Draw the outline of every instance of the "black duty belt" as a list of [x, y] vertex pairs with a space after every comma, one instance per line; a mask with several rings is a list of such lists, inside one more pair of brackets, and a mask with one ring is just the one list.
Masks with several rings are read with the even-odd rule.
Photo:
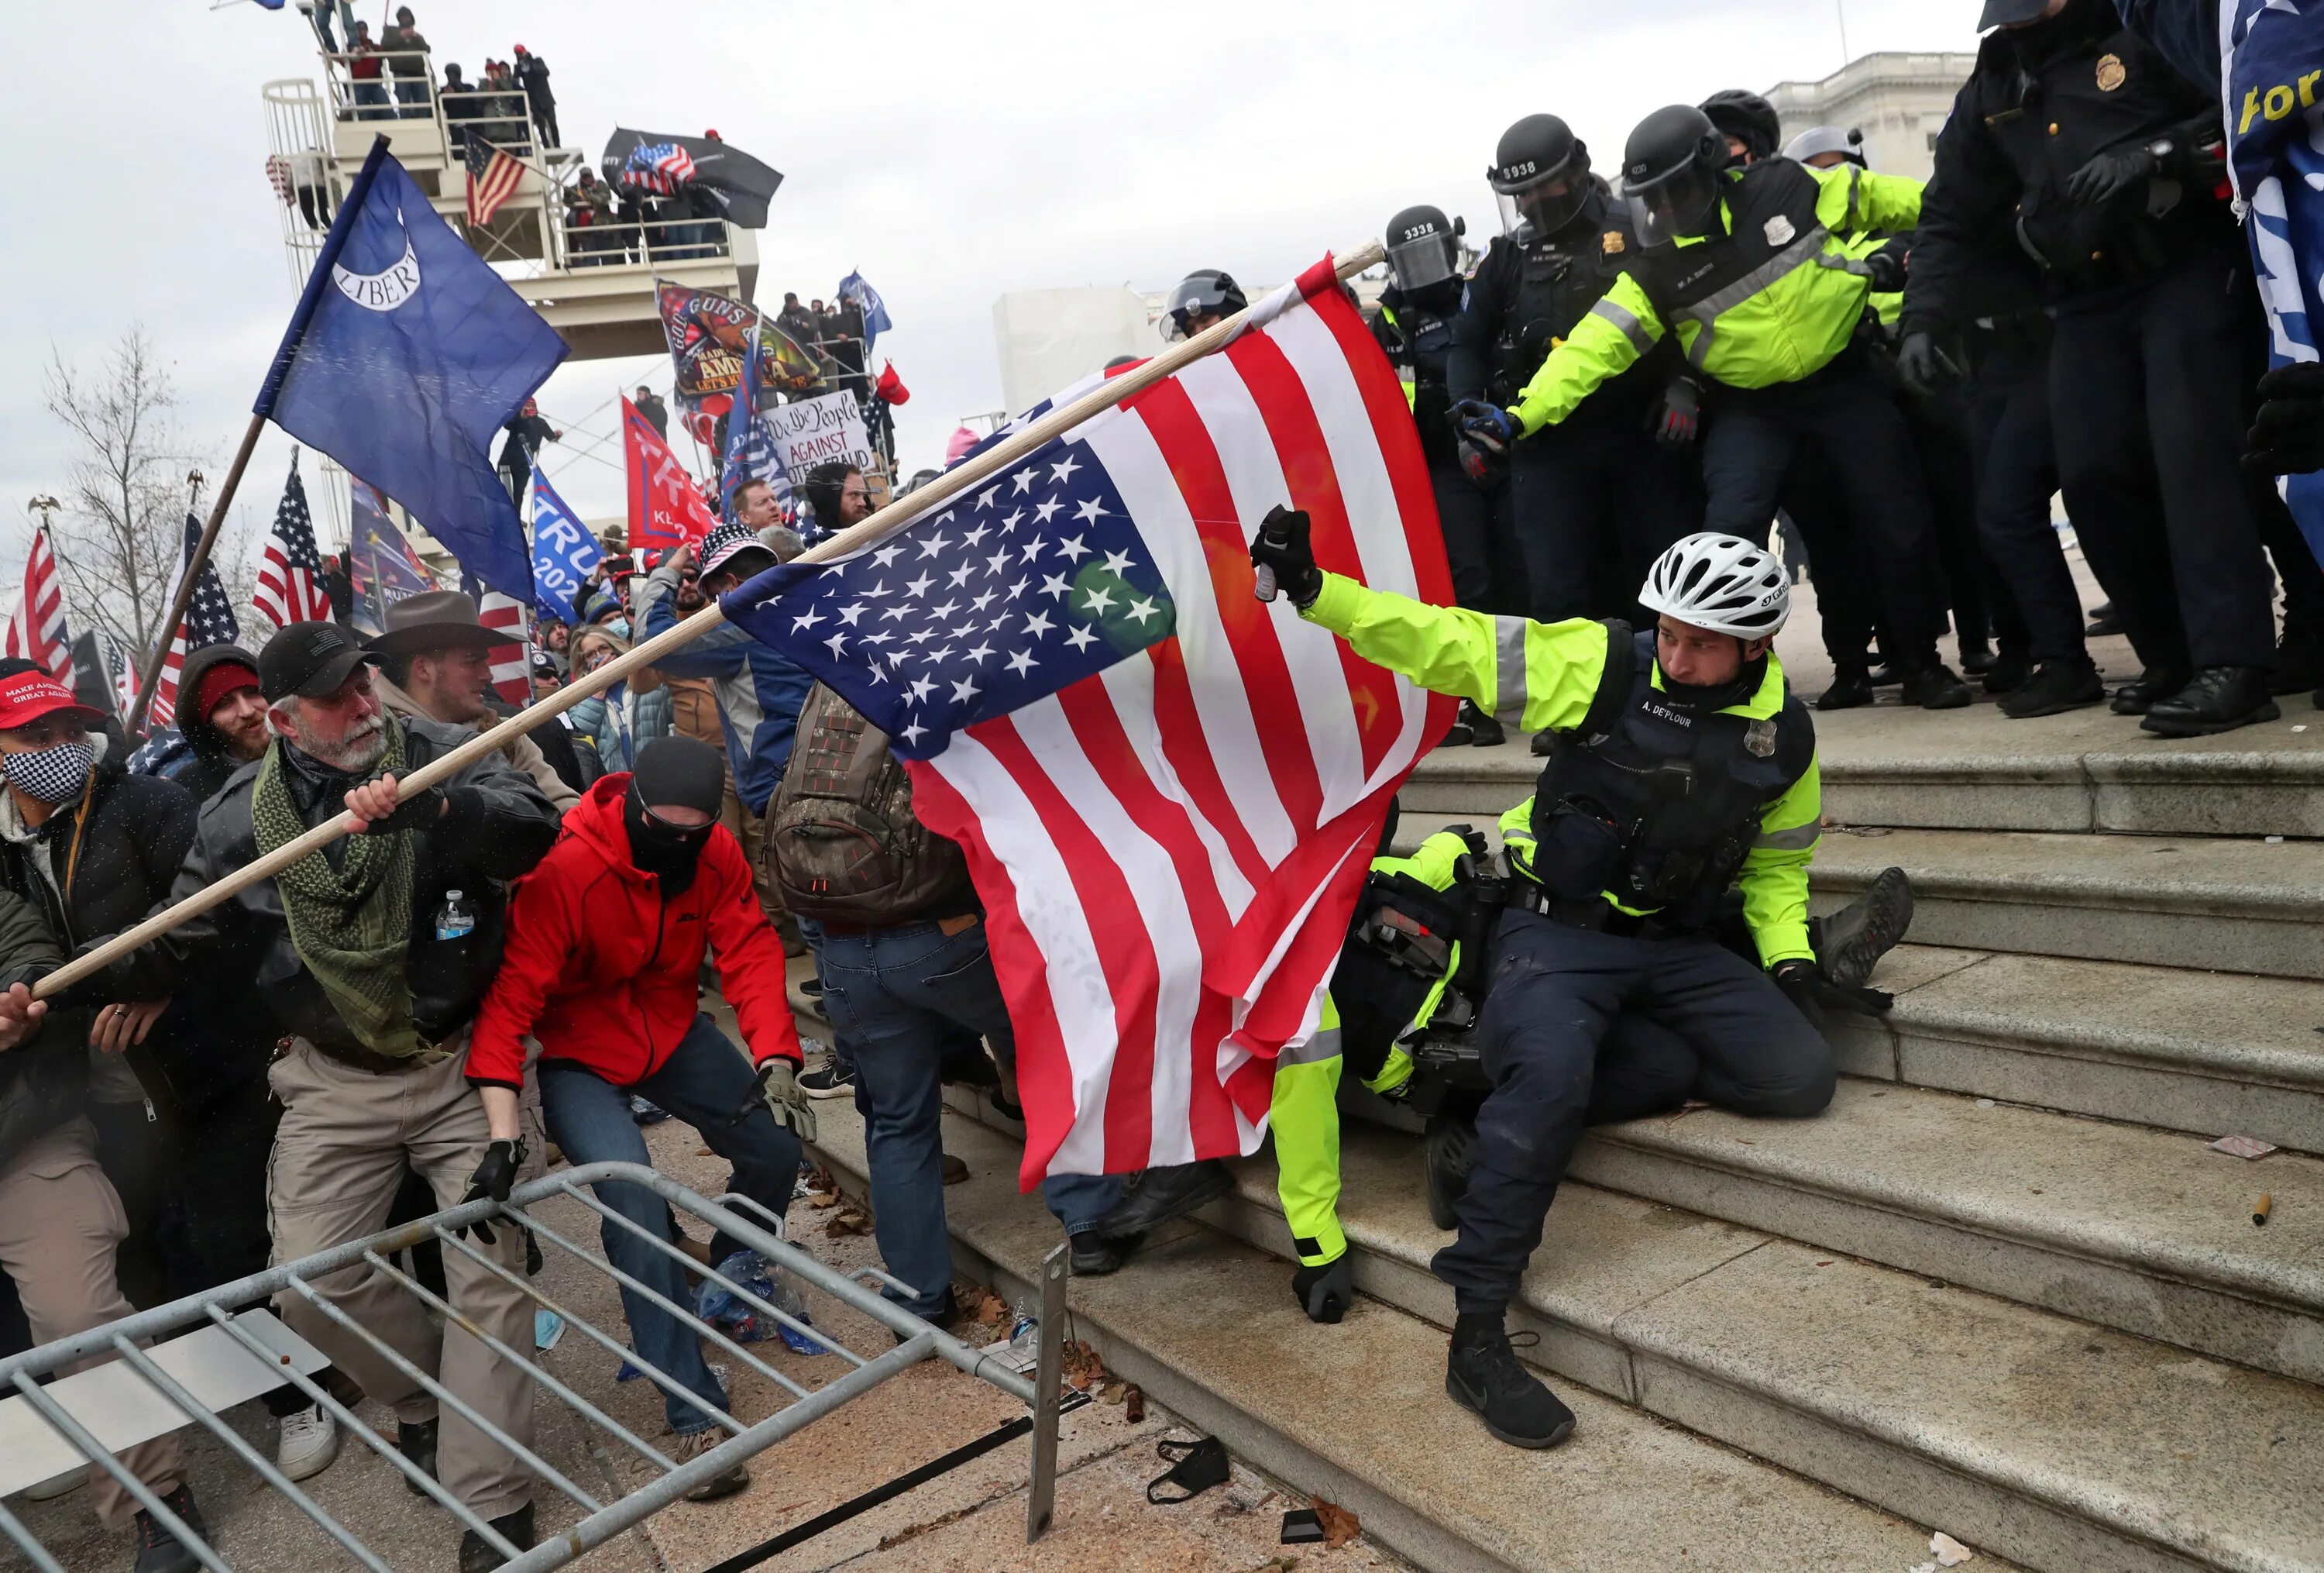
[[1679, 932], [1655, 914], [1639, 915], [1623, 911], [1602, 897], [1575, 898], [1559, 896], [1531, 882], [1512, 881], [1506, 903], [1572, 928], [1622, 937], [1665, 938]]

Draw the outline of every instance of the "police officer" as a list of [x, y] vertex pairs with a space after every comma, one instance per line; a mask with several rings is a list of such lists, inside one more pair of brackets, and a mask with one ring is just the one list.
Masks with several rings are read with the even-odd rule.
[[[1645, 564], [1701, 521], [1699, 467], [1690, 446], [1659, 450], [1648, 423], [1660, 418], [1665, 392], [1684, 370], [1673, 355], [1646, 354], [1573, 406], [1571, 421], [1516, 444], [1511, 457], [1517, 535], [1527, 569], [1530, 613], [1542, 620], [1624, 613]], [[1488, 177], [1497, 195], [1502, 227], [1470, 282], [1453, 328], [1449, 375], [1452, 396], [1471, 412], [1509, 403], [1637, 254], [1628, 217], [1591, 168], [1587, 147], [1559, 117], [1541, 113], [1520, 119], [1503, 134]], [[1674, 436], [1692, 437], [1696, 411], [1691, 387], [1681, 386], [1668, 417]], [[1506, 444], [1516, 432], [1471, 428], [1488, 444]]]
[[[1376, 338], [1406, 380], [1406, 391], [1428, 468], [1458, 605], [1482, 611], [1502, 611], [1505, 590], [1522, 581], [1522, 560], [1517, 554], [1512, 499], [1505, 458], [1490, 458], [1462, 439], [1455, 427], [1448, 381], [1454, 321], [1464, 292], [1457, 245], [1465, 227], [1433, 206], [1403, 208], [1388, 221], [1387, 252], [1394, 280], [1383, 293], [1373, 323]], [[1491, 745], [1506, 741], [1501, 724], [1472, 706], [1464, 706], [1445, 743]]]
[[2117, 713], [2144, 715], [2144, 729], [2168, 736], [2210, 735], [2280, 714], [2268, 690], [2274, 633], [2258, 526], [2236, 469], [2250, 345], [2262, 328], [2242, 282], [2248, 263], [2221, 184], [2219, 103], [2123, 26], [2110, 0], [1987, 0], [1979, 26], [1992, 31], [1941, 134], [1907, 293], [1908, 334], [1900, 359], [1908, 376], [1926, 385], [1941, 382], [1938, 332], [1960, 322], [1959, 289], [1983, 236], [2007, 229], [2043, 272], [2055, 326], [2049, 375], [2061, 486], [2085, 553], [2118, 611], [2145, 671], [2114, 698]]
[[1781, 138], [1779, 116], [1766, 97], [1745, 89], [1727, 89], [1713, 93], [1699, 107], [1727, 141], [1730, 160], [1737, 164], [1758, 162], [1775, 156]]
[[1892, 397], [1868, 371], [1854, 340], [1868, 293], [1901, 283], [1904, 262], [1891, 251], [1851, 256], [1840, 238], [1860, 229], [1910, 229], [1920, 214], [1917, 182], [1855, 171], [1812, 171], [1780, 158], [1732, 168], [1729, 143], [1699, 108], [1677, 105], [1653, 113], [1631, 134], [1623, 171], [1638, 249], [1625, 271], [1554, 349], [1510, 408], [1474, 411], [1469, 427], [1495, 436], [1525, 437], [1561, 425], [1594, 393], [1673, 340], [1711, 392], [1702, 440], [1708, 525], [1714, 532], [1764, 541], [1787, 480], [1812, 445], [1855, 527], [1863, 532], [1907, 703], [1947, 708], [1967, 702], [1966, 689], [1936, 656], [1944, 617], [1934, 569], [1929, 504], [1917, 475], [1910, 435]]
[[[1625, 625], [1496, 618], [1369, 589], [1316, 567], [1305, 514], [1277, 509], [1263, 522], [1251, 551], [1309, 620], [1342, 635], [1358, 655], [1491, 707], [1557, 738], [1533, 798], [1502, 821], [1513, 877], [1477, 1032], [1491, 1088], [1479, 1114], [1472, 1172], [1455, 1206], [1460, 1235], [1431, 1264], [1456, 1296], [1446, 1389], [1502, 1439], [1526, 1448], [1554, 1447], [1572, 1431], [1572, 1413], [1514, 1357], [1504, 1315], [1586, 1122], [1667, 1108], [1691, 1094], [1746, 1114], [1803, 1116], [1821, 1111], [1835, 1087], [1834, 1057], [1804, 1009], [1857, 1001], [1820, 969], [1807, 931], [1807, 868], [1820, 836], [1821, 801], [1812, 724], [1770, 650], [1789, 608], [1787, 576], [1763, 550], [1735, 537], [1698, 533], [1676, 543], [1655, 562], [1639, 596], [1659, 622], [1634, 637]], [[1759, 965], [1729, 951], [1712, 931], [1737, 885]], [[1618, 1110], [1596, 1095], [1618, 1090]]]
[[1247, 307], [1246, 295], [1231, 275], [1222, 270], [1204, 269], [1189, 273], [1171, 291], [1159, 328], [1166, 341], [1175, 343], [1194, 336]]

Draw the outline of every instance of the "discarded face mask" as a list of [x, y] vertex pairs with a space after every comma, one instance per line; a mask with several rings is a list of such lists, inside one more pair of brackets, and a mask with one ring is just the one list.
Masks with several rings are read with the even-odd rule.
[[[1148, 1485], [1147, 1493], [1150, 1504], [1165, 1505], [1185, 1502], [1210, 1488], [1228, 1481], [1231, 1472], [1230, 1458], [1222, 1443], [1216, 1437], [1205, 1437], [1194, 1441], [1164, 1440], [1157, 1443], [1157, 1455], [1173, 1462], [1171, 1468]], [[1157, 1494], [1167, 1487], [1176, 1487], [1176, 1494]]]

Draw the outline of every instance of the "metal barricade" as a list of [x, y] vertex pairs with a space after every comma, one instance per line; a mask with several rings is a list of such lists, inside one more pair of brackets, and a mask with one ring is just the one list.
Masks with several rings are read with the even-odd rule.
[[[420, 1490], [509, 1558], [503, 1573], [530, 1573], [558, 1567], [616, 1537], [711, 1479], [926, 1359], [942, 1359], [1028, 1405], [1032, 1420], [1028, 1541], [1047, 1531], [1054, 1497], [1067, 1248], [1060, 1245], [1044, 1264], [1038, 1359], [1031, 1377], [904, 1309], [860, 1281], [911, 1290], [876, 1268], [848, 1274], [782, 1239], [779, 1221], [747, 1198], [730, 1194], [714, 1201], [645, 1166], [605, 1161], [560, 1171], [515, 1189], [506, 1205], [481, 1199], [0, 1361], [0, 1377], [85, 1460], [94, 1460], [215, 1573], [233, 1567], [127, 1468], [40, 1379], [88, 1358], [113, 1356], [137, 1376], [290, 1501], [364, 1568], [389, 1573], [389, 1564], [318, 1504], [161, 1363], [171, 1334], [215, 1327], [265, 1369], [256, 1392], [284, 1377]], [[712, 1411], [726, 1440], [682, 1467], [619, 1423], [542, 1364], [465, 1320], [460, 1324], [501, 1358], [514, 1363], [534, 1387], [661, 1471], [629, 1494], [603, 1502], [409, 1361], [316, 1290], [313, 1281], [360, 1263], [449, 1320], [460, 1313], [389, 1259], [429, 1240], [470, 1258], [669, 1393], [687, 1390], [609, 1332], [469, 1245], [463, 1228], [505, 1218], [530, 1229], [540, 1244], [688, 1321], [720, 1352], [792, 1395], [792, 1401], [753, 1425]], [[586, 1515], [530, 1550], [516, 1549], [315, 1381], [284, 1348], [278, 1324], [270, 1340], [229, 1309], [272, 1300], [302, 1300], [478, 1429]], [[813, 1339], [853, 1369], [813, 1390], [753, 1355], [748, 1347], [613, 1265], [533, 1210], [539, 1202], [567, 1199], [670, 1256], [757, 1313]], [[811, 1326], [614, 1211], [588, 1189], [607, 1180], [633, 1183], [751, 1248], [798, 1282], [842, 1302], [896, 1336], [893, 1349], [868, 1356], [843, 1346], [827, 1328]], [[66, 1571], [6, 1504], [0, 1504], [0, 1530], [42, 1573]]]

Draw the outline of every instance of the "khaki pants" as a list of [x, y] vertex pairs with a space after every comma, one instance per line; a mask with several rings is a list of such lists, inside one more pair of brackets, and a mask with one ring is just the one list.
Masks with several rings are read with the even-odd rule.
[[[97, 1163], [94, 1129], [86, 1120], [78, 1119], [37, 1139], [0, 1170], [0, 1263], [14, 1281], [36, 1346], [131, 1315], [134, 1308], [118, 1289], [115, 1269], [115, 1251], [129, 1230], [123, 1205]], [[131, 1473], [161, 1495], [181, 1485], [179, 1447], [172, 1434], [131, 1448], [119, 1457]], [[136, 1506], [134, 1497], [100, 1467], [92, 1464], [89, 1476], [96, 1510], [109, 1529], [125, 1523]], [[106, 1363], [106, 1356], [64, 1367], [67, 1374]]]
[[[277, 1263], [309, 1255], [381, 1230], [407, 1166], [428, 1181], [442, 1208], [459, 1204], [488, 1145], [487, 1124], [481, 1100], [462, 1077], [464, 1055], [397, 1074], [374, 1074], [333, 1061], [302, 1041], [295, 1040], [270, 1070], [270, 1083], [284, 1107], [270, 1169], [269, 1204]], [[428, 1373], [521, 1445], [533, 1446], [530, 1380], [455, 1323], [438, 1328], [418, 1299], [391, 1280], [359, 1263], [312, 1280], [315, 1289], [411, 1365]], [[484, 1518], [503, 1516], [531, 1500], [531, 1476], [516, 1458], [454, 1411], [440, 1414], [438, 1479], [456, 1500]], [[422, 1387], [296, 1294], [279, 1301], [284, 1319], [403, 1422], [437, 1419], [438, 1403]], [[522, 1291], [447, 1244], [443, 1255], [449, 1301], [465, 1318], [520, 1352], [532, 1348], [534, 1302]], [[493, 1245], [473, 1234], [466, 1243], [522, 1279], [523, 1245], [514, 1226], [495, 1226]]]

